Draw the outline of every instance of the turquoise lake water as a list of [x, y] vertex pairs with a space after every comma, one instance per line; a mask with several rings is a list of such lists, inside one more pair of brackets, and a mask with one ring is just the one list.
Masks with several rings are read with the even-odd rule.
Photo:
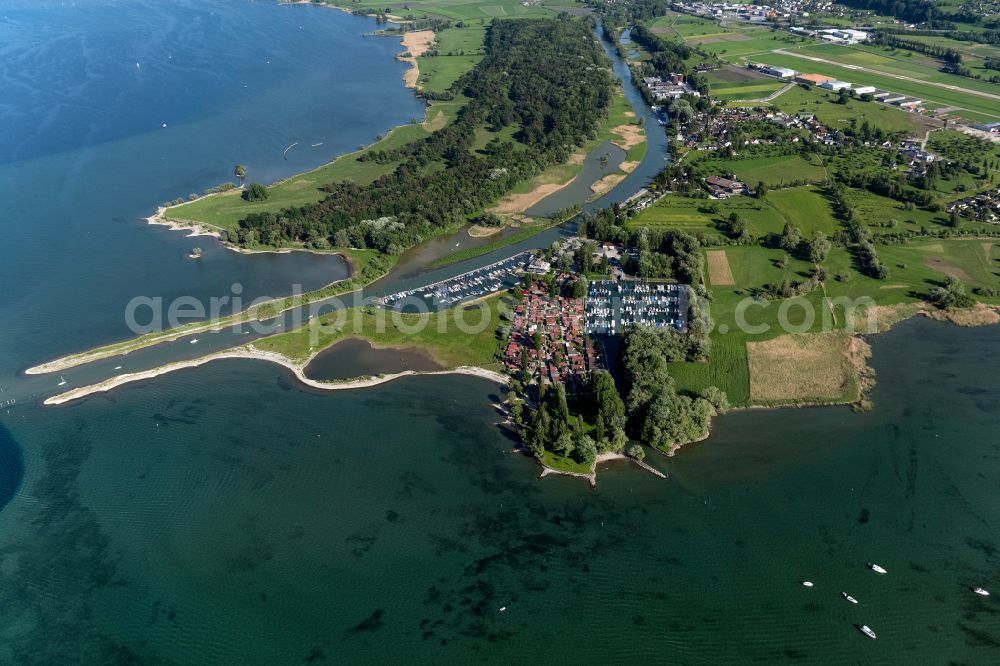
[[[537, 478], [538, 470], [495, 425], [494, 384], [465, 376], [406, 378], [372, 390], [326, 393], [304, 388], [281, 368], [259, 362], [224, 361], [123, 388], [67, 407], [47, 408], [24, 398], [0, 414], [0, 664], [469, 662], [814, 663], [996, 663], [1000, 654], [1000, 606], [967, 590], [979, 584], [1000, 594], [1000, 438], [1000, 328], [965, 329], [918, 319], [874, 340], [875, 410], [861, 415], [844, 408], [746, 411], [717, 419], [712, 439], [651, 462], [671, 475], [665, 482], [621, 462], [604, 466], [596, 490], [573, 478]], [[307, 168], [421, 112], [421, 105], [402, 85], [397, 41], [362, 37], [375, 22], [320, 8], [218, 0], [193, 2], [7, 2], [0, 11], [2, 119], [17, 132], [0, 134], [0, 192], [9, 204], [0, 220], [0, 310], [0, 400], [19, 389], [19, 369], [124, 335], [121, 305], [136, 293], [218, 295], [240, 280], [250, 293], [285, 293], [293, 282], [321, 284], [343, 266], [303, 256], [243, 257], [136, 222], [158, 202], [224, 180], [237, 160], [263, 181]], [[328, 140], [329, 155], [280, 157], [285, 145]], [[200, 263], [183, 258], [195, 243], [212, 255]], [[868, 623], [880, 637], [870, 642], [853, 627]], [[879, 577], [864, 562], [879, 561], [890, 573]], [[855, 607], [839, 599], [843, 590], [861, 600]]]

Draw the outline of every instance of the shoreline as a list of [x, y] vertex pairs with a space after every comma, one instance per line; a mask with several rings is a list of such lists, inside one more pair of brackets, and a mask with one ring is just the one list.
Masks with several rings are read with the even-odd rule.
[[[159, 205], [153, 215], [143, 218], [148, 224], [162, 226], [174, 231], [188, 231], [187, 238], [203, 236], [216, 238], [225, 248], [242, 254], [307, 252], [320, 255], [337, 254], [350, 262], [349, 258], [341, 253], [299, 248], [247, 249], [232, 244], [222, 238], [223, 229], [201, 222], [168, 218], [165, 213], [172, 208], [177, 208], [209, 198], [221, 196], [233, 196], [244, 188], [237, 188], [229, 190], [202, 194], [183, 203], [169, 206]], [[400, 44], [405, 50], [396, 54], [395, 59], [412, 64], [403, 77], [404, 87], [416, 91], [421, 89], [416, 80], [420, 77], [416, 58], [433, 48], [437, 34], [430, 30], [419, 31], [407, 31], [400, 33]], [[402, 123], [391, 127], [377, 140], [361, 149], [342, 154], [313, 168], [270, 182], [266, 187], [273, 187], [327, 167], [348, 156], [360, 153], [386, 140], [397, 130], [412, 123]], [[279, 0], [278, 5], [306, 5], [324, 7], [359, 16], [354, 10], [324, 1], [304, 0]], [[427, 124], [434, 103], [425, 102], [423, 124]], [[369, 17], [377, 15], [373, 12], [362, 14]], [[391, 37], [396, 35], [386, 34]]]
[[199, 367], [213, 361], [227, 359], [244, 359], [268, 361], [290, 370], [297, 380], [305, 386], [322, 390], [351, 390], [368, 388], [381, 385], [404, 377], [417, 376], [456, 374], [479, 377], [505, 386], [510, 378], [498, 372], [475, 366], [459, 366], [450, 369], [430, 371], [418, 371], [410, 370], [373, 377], [362, 377], [350, 380], [327, 382], [310, 379], [305, 376], [303, 369], [308, 362], [300, 364], [279, 353], [259, 350], [250, 344], [243, 347], [216, 352], [199, 358], [175, 362], [143, 371], [121, 374], [98, 383], [76, 388], [48, 398], [41, 403], [46, 406], [56, 406], [82, 399], [95, 394], [108, 392], [123, 385], [154, 378], [183, 369]]
[[[218, 331], [227, 327], [279, 316], [296, 308], [305, 307], [317, 302], [360, 291], [367, 285], [358, 286], [353, 289], [334, 293], [311, 300], [307, 298], [312, 294], [330, 289], [354, 279], [355, 265], [348, 257], [344, 257], [353, 273], [345, 278], [337, 280], [315, 290], [301, 294], [299, 302], [293, 302], [275, 312], [262, 312], [268, 306], [281, 303], [292, 296], [281, 297], [257, 305], [220, 319], [196, 322], [173, 329], [149, 334], [152, 338], [144, 340], [142, 336], [54, 359], [25, 369], [23, 373], [27, 375], [51, 374], [115, 356], [125, 356], [132, 352], [176, 340], [193, 334]], [[374, 282], [385, 277], [388, 271], [372, 280]]]
[[420, 91], [419, 78], [420, 72], [417, 58], [433, 48], [437, 35], [431, 30], [422, 30], [420, 31], [403, 31], [400, 36], [400, 42], [405, 51], [396, 56], [397, 60], [407, 63], [412, 67], [403, 74], [404, 87]]
[[[279, 247], [263, 249], [241, 247], [223, 239], [221, 230], [201, 222], [172, 220], [163, 216], [168, 207], [159, 206], [154, 214], [143, 219], [148, 225], [163, 226], [172, 231], [187, 231], [185, 238], [204, 237], [211, 237], [216, 239], [223, 248], [243, 255], [266, 254], [289, 254], [298, 252], [311, 254], [319, 256], [337, 256], [344, 260], [349, 265], [351, 273], [346, 279], [353, 277], [356, 267], [351, 257], [342, 250], [332, 249], [327, 251], [303, 247]], [[335, 283], [331, 283], [322, 288], [328, 287]], [[217, 194], [203, 196], [216, 196]]]
[[520, 448], [515, 451], [523, 452], [533, 457], [542, 468], [539, 479], [552, 475], [559, 475], [585, 479], [589, 481], [592, 488], [597, 486], [597, 469], [600, 464], [613, 461], [624, 461], [633, 463], [651, 474], [664, 480], [668, 478], [666, 474], [656, 469], [644, 461], [628, 456], [623, 453], [609, 452], [598, 454], [591, 466], [591, 472], [585, 473], [556, 469], [548, 466], [526, 449]]

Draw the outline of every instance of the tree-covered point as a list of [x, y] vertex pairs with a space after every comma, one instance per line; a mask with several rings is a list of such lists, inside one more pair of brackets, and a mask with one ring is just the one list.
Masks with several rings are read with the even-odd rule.
[[598, 370], [592, 375], [581, 392], [570, 401], [562, 384], [538, 385], [537, 408], [531, 408], [515, 397], [511, 400], [512, 416], [520, 428], [525, 445], [540, 459], [546, 451], [570, 458], [585, 465], [592, 464], [598, 453], [623, 451], [628, 441], [625, 431], [625, 408], [610, 373]]
[[[471, 99], [451, 124], [427, 137], [388, 151], [373, 151], [364, 158], [397, 165], [393, 171], [364, 186], [347, 181], [324, 186], [328, 196], [318, 203], [275, 213], [254, 213], [242, 220], [235, 241], [244, 245], [296, 242], [370, 248], [396, 254], [438, 231], [460, 225], [521, 182], [550, 165], [566, 161], [576, 148], [595, 136], [611, 105], [613, 80], [607, 60], [592, 33], [592, 23], [564, 16], [557, 20], [494, 20], [486, 32], [486, 57], [453, 84], [451, 91]], [[483, 130], [499, 133], [506, 128], [514, 128], [514, 142], [494, 138], [482, 150], [474, 150], [475, 137]]]
[[628, 432], [635, 439], [668, 452], [680, 445], [699, 439], [707, 434], [712, 415], [728, 410], [728, 400], [724, 392], [715, 387], [709, 387], [702, 396], [685, 395], [678, 392], [668, 370], [668, 363], [674, 361], [695, 360], [685, 335], [673, 331], [636, 327], [627, 331], [623, 340], [620, 363], [625, 387], [625, 404]]

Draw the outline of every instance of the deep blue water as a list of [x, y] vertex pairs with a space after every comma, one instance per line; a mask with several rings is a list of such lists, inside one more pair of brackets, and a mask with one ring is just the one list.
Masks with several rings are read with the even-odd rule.
[[[0, 306], [6, 314], [0, 333], [0, 386], [18, 370], [43, 360], [128, 336], [123, 307], [133, 296], [193, 296], [201, 300], [229, 294], [232, 283], [241, 283], [244, 297], [287, 295], [296, 282], [308, 290], [344, 276], [345, 268], [340, 259], [306, 254], [239, 256], [206, 239], [184, 239], [181, 234], [141, 222], [159, 203], [230, 180], [234, 163], [246, 164], [251, 179], [266, 182], [314, 167], [423, 112], [423, 104], [400, 83], [407, 66], [392, 57], [402, 50], [398, 40], [363, 36], [377, 27], [374, 20], [319, 7], [243, 1], [93, 1], [75, 2], [5, 2], [0, 8], [0, 156], [0, 239]], [[201, 262], [186, 258], [194, 245], [206, 251]], [[281, 151], [299, 141], [284, 160]]]

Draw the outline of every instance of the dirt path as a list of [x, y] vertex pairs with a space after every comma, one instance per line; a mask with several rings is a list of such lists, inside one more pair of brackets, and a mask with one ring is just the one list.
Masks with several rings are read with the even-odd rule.
[[971, 281], [970, 277], [962, 268], [936, 257], [926, 257], [924, 260], [925, 265], [941, 273], [963, 281]]

